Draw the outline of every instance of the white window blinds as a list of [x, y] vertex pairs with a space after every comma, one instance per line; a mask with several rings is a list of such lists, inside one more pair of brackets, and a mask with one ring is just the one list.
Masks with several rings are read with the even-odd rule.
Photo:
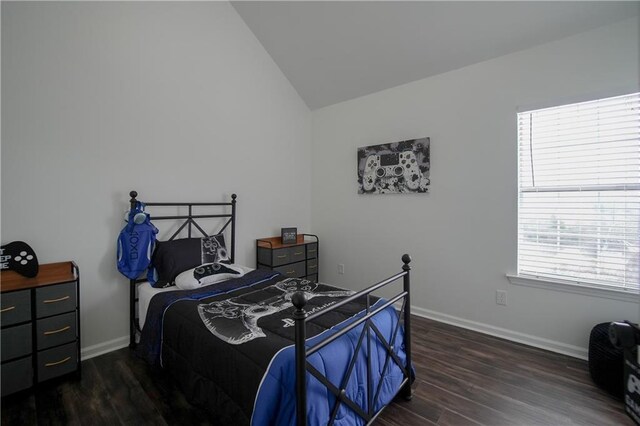
[[635, 291], [639, 289], [640, 157], [640, 93], [526, 112], [518, 113], [519, 169], [518, 252], [518, 274], [538, 277], [568, 280], [584, 284]]

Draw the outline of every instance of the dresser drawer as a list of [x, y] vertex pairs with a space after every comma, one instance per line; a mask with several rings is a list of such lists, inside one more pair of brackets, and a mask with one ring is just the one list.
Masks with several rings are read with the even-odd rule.
[[7, 360], [30, 354], [32, 350], [32, 325], [30, 323], [4, 329], [0, 332], [1, 340], [1, 359], [3, 362]]
[[287, 278], [299, 278], [305, 276], [305, 263], [304, 261], [273, 268], [274, 270], [279, 272], [283, 274]]
[[37, 356], [38, 374], [38, 381], [40, 382], [72, 372], [77, 369], [77, 343], [73, 343], [39, 352]]
[[259, 247], [258, 250], [258, 262], [265, 265], [272, 266], [277, 266], [293, 262], [292, 261], [291, 258], [292, 253], [290, 248], [270, 249]]
[[289, 247], [271, 250], [267, 249], [259, 248], [258, 261], [267, 265], [274, 266], [278, 266], [286, 264], [304, 260], [306, 255], [304, 246], [295, 246], [293, 247]]
[[38, 318], [68, 312], [74, 310], [77, 304], [76, 297], [76, 282], [62, 284], [49, 286], [36, 289], [36, 312]]
[[311, 243], [306, 245], [306, 256], [308, 259], [311, 258], [317, 258], [318, 256], [318, 244], [316, 243]]
[[288, 250], [290, 250], [291, 262], [296, 262], [300, 261], [305, 260], [306, 256], [305, 246], [295, 246], [297, 247], [292, 247]]
[[277, 266], [293, 262], [292, 257], [293, 252], [292, 248], [284, 248], [280, 249], [272, 250], [273, 256], [272, 266]]
[[31, 319], [31, 290], [22, 290], [19, 291], [4, 293], [0, 296], [1, 300], [1, 311], [0, 325], [5, 326], [28, 321]]
[[68, 313], [43, 319], [37, 320], [37, 349], [43, 349], [74, 341], [77, 337], [76, 314], [75, 312]]
[[31, 387], [33, 382], [33, 375], [32, 358], [30, 355], [29, 357], [4, 364], [1, 367], [1, 395], [4, 396]]
[[306, 274], [309, 275], [313, 274], [317, 274], [318, 270], [318, 264], [317, 259], [311, 259], [306, 261]]

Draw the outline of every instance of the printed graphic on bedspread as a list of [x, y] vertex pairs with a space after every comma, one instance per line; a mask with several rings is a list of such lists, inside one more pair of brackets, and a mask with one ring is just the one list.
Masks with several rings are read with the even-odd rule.
[[[291, 298], [296, 291], [303, 291], [308, 300], [318, 297], [329, 297], [334, 298], [345, 297], [355, 293], [352, 291], [342, 290], [316, 291], [319, 285], [311, 281], [298, 278], [289, 278], [266, 288], [278, 289], [282, 293], [254, 303], [243, 303], [243, 300], [247, 295], [211, 303], [198, 305], [198, 312], [203, 322], [210, 332], [222, 340], [230, 344], [239, 345], [267, 335], [257, 324], [260, 318], [275, 314], [292, 307]], [[266, 289], [261, 289], [248, 295], [254, 295]]]

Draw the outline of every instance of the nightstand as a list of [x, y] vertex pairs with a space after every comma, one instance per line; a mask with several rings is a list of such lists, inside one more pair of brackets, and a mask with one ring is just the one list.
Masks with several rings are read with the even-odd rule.
[[258, 269], [269, 269], [277, 271], [281, 273], [288, 278], [305, 278], [315, 282], [318, 281], [319, 238], [315, 235], [309, 234], [302, 234], [298, 236], [295, 244], [282, 244], [281, 237], [275, 237], [263, 238], [256, 240], [256, 263]]

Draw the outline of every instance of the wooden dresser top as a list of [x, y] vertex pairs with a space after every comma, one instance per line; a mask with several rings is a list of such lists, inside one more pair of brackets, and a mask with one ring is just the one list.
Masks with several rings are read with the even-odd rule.
[[282, 240], [281, 237], [271, 237], [258, 239], [258, 246], [260, 247], [276, 249], [281, 248], [290, 247], [298, 245], [311, 243], [315, 243], [318, 241], [314, 240], [305, 239], [305, 235], [301, 234], [297, 236], [297, 242], [294, 244], [282, 244]]
[[44, 264], [39, 265], [39, 271], [37, 276], [33, 278], [27, 278], [13, 271], [4, 271], [0, 272], [0, 292], [4, 292], [44, 286], [74, 281], [77, 279], [75, 272], [75, 265], [72, 261]]

